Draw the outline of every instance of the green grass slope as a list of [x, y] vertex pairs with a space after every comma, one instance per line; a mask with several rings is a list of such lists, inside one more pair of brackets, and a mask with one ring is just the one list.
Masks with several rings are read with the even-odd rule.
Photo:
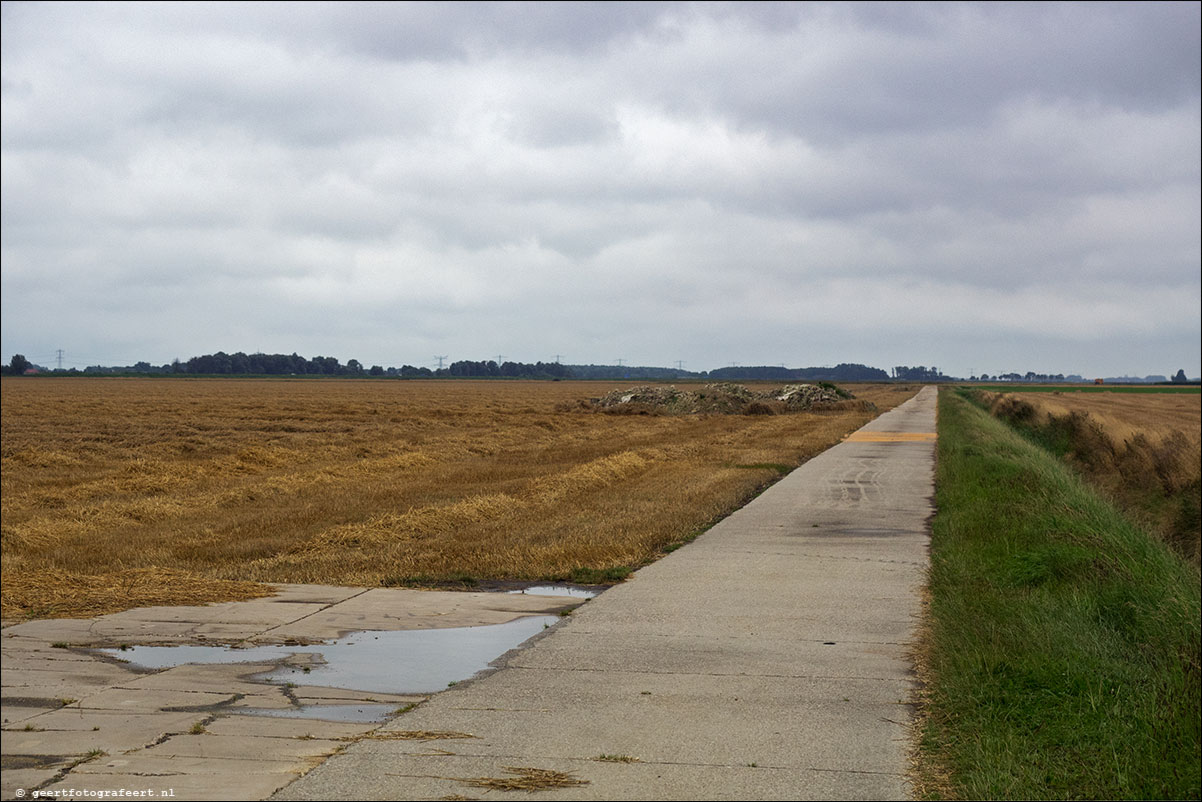
[[1200, 590], [1198, 573], [1151, 535], [1137, 528], [1049, 454], [973, 405], [955, 390], [944, 390], [940, 399], [936, 516], [933, 523], [926, 709], [920, 740], [920, 764], [928, 778], [943, 773], [931, 794], [984, 799], [1101, 799], [1200, 798]]

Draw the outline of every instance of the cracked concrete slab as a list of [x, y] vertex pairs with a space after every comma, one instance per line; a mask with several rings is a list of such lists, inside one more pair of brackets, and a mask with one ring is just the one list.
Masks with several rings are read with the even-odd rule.
[[123, 711], [154, 710], [177, 712], [208, 712], [230, 704], [240, 698], [236, 692], [222, 691], [193, 691], [148, 689], [144, 690], [132, 687], [113, 687], [84, 697], [73, 704], [72, 709]]
[[[518, 671], [502, 671], [482, 693], [465, 692], [455, 708], [442, 708], [438, 716], [439, 729], [471, 733], [475, 738], [437, 742], [438, 748], [460, 755], [503, 757], [512, 754], [512, 743], [521, 743], [525, 752], [542, 760], [618, 755], [631, 756], [645, 762], [671, 763], [791, 765], [799, 754], [805, 755], [806, 767], [825, 770], [896, 773], [898, 761], [904, 758], [906, 709], [894, 684], [867, 680], [672, 675], [634, 676], [605, 671], [585, 678], [569, 672], [539, 672], [535, 678]], [[896, 738], [887, 748], [859, 736], [860, 731], [893, 719]], [[379, 732], [429, 726], [421, 717], [403, 716]], [[394, 755], [413, 755], [423, 751], [423, 744], [411, 741], [389, 742]], [[664, 722], [687, 722], [693, 737], [666, 736]], [[481, 702], [499, 709], [480, 710]]]
[[269, 662], [196, 665], [185, 664], [142, 675], [132, 679], [127, 675], [121, 687], [128, 690], [150, 690], [223, 693], [261, 693], [264, 688], [263, 682], [255, 682], [252, 678], [274, 668], [276, 664]]
[[6, 759], [3, 763], [3, 770], [0, 774], [0, 796], [4, 799], [16, 799], [18, 788], [22, 791], [45, 785], [58, 775], [58, 769], [52, 768], [23, 768], [11, 767]]
[[269, 738], [308, 739], [323, 739], [335, 741], [350, 739], [363, 734], [364, 728], [362, 724], [308, 719], [300, 720], [239, 715], [218, 718], [207, 726], [207, 732], [215, 735], [228, 736], [251, 736]]
[[49, 710], [53, 710], [62, 706], [57, 704], [41, 706], [31, 706], [16, 704], [8, 704], [8, 698], [17, 699], [21, 697], [5, 697], [5, 702], [3, 706], [3, 725], [22, 723], [31, 718], [45, 714]]
[[261, 736], [232, 734], [222, 735], [206, 733], [188, 734], [170, 738], [143, 751], [143, 755], [149, 758], [204, 758], [230, 762], [229, 769], [236, 771], [239, 762], [249, 759], [260, 761], [296, 761], [329, 754], [341, 745], [338, 741], [315, 738], [309, 739], [266, 738]]
[[[3, 655], [3, 798], [15, 798], [17, 791], [86, 792], [154, 786], [184, 799], [262, 799], [356, 739], [380, 726], [380, 720], [354, 721], [325, 720], [361, 710], [394, 712], [425, 701], [426, 695], [314, 686], [304, 668], [323, 662], [319, 654], [291, 654], [284, 648], [277, 659], [239, 664], [182, 665], [152, 670], [125, 662], [126, 652], [101, 653], [90, 649], [137, 645], [319, 643], [356, 630], [427, 629], [507, 622], [524, 615], [553, 613], [579, 605], [580, 599], [479, 593], [431, 593], [409, 589], [371, 589], [322, 586], [280, 586], [277, 596], [243, 602], [192, 607], [143, 608], [87, 620], [41, 620], [5, 624], [0, 642]], [[281, 665], [294, 665], [297, 681], [268, 683], [260, 675]], [[256, 711], [301, 715], [285, 718], [249, 714]]]
[[[267, 631], [251, 639], [256, 643], [273, 643], [335, 639], [351, 631], [427, 629], [476, 626], [506, 623], [518, 616], [554, 613], [564, 608], [563, 601], [548, 603], [554, 597], [486, 592], [426, 591], [381, 588], [369, 590], [344, 602]], [[394, 604], [399, 593], [407, 600], [404, 605]]]
[[37, 727], [44, 730], [73, 731], [84, 731], [106, 733], [115, 730], [125, 733], [135, 733], [127, 740], [136, 742], [143, 739], [147, 743], [165, 733], [183, 732], [201, 717], [197, 714], [186, 712], [167, 714], [160, 712], [146, 713], [83, 709], [72, 707], [44, 713], [38, 718]]

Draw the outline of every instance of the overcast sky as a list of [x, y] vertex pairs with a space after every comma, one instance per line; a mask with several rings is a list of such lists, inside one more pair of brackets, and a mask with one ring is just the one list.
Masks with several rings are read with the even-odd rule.
[[161, 363], [220, 350], [333, 356], [370, 365], [433, 364], [434, 357], [660, 365], [702, 370], [729, 365], [925, 364], [954, 375], [1023, 371], [1092, 375], [1200, 373], [1200, 3], [798, 4], [20, 3], [4, 2], [2, 25], [2, 350], [52, 367], [61, 348], [65, 365]]

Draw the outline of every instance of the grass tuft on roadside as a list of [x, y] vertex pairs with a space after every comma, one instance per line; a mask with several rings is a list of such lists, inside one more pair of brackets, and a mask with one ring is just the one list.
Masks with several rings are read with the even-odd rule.
[[1198, 573], [1149, 533], [1133, 525], [1053, 456], [953, 391], [944, 391], [940, 399], [936, 516], [933, 523], [924, 721], [920, 735], [920, 784], [929, 798], [1052, 799], [1083, 798], [1199, 798], [1200, 788], [1200, 594]]

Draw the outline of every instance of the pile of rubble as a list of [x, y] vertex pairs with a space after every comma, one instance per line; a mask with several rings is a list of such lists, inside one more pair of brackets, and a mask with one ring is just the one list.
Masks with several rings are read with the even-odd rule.
[[696, 389], [680, 389], [674, 386], [656, 386], [646, 385], [611, 392], [601, 398], [591, 400], [591, 407], [600, 411], [621, 414], [777, 414], [833, 407], [841, 402], [855, 398], [851, 393], [830, 384], [793, 384], [766, 391], [755, 391], [743, 385], [726, 382], [706, 385]]

